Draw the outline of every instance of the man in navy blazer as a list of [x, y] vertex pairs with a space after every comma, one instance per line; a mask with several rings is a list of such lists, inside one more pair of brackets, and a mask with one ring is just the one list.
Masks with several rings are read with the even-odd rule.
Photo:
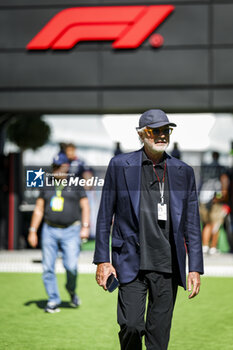
[[[166, 350], [168, 345], [172, 318], [178, 284], [186, 288], [186, 251], [188, 255], [188, 264], [189, 268], [188, 281], [189, 298], [193, 298], [199, 293], [200, 285], [200, 276], [203, 272], [203, 260], [198, 202], [193, 169], [183, 162], [168, 155], [165, 151], [168, 146], [171, 132], [176, 125], [170, 122], [166, 114], [160, 110], [150, 110], [143, 113], [139, 121], [139, 125], [137, 129], [143, 148], [137, 151], [125, 154], [121, 154], [112, 158], [107, 170], [97, 222], [94, 262], [97, 266], [96, 277], [97, 283], [106, 290], [106, 280], [112, 273], [119, 279], [118, 304], [118, 322], [120, 326], [119, 338], [122, 350], [139, 350], [142, 346], [142, 336], [145, 335], [145, 342], [147, 350]], [[148, 301], [146, 321], [144, 319], [147, 295]], [[112, 258], [110, 258], [110, 234]]]

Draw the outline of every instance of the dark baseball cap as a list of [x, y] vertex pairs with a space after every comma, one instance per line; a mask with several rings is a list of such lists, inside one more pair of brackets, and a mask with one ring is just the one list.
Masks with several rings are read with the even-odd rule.
[[67, 158], [66, 154], [62, 153], [58, 153], [58, 155], [53, 158], [53, 160], [52, 164], [58, 166], [62, 165], [63, 164], [69, 163], [69, 159]]
[[145, 111], [141, 116], [139, 120], [139, 127], [135, 128], [138, 129], [140, 129], [147, 126], [152, 128], [156, 128], [161, 127], [165, 125], [167, 125], [175, 127], [178, 126], [174, 123], [171, 123], [168, 118], [166, 114], [161, 110], [157, 109], [150, 109], [152, 110]]

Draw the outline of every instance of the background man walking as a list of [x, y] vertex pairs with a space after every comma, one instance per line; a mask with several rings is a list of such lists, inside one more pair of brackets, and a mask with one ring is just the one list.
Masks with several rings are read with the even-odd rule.
[[[53, 313], [60, 311], [58, 306], [61, 302], [55, 274], [55, 263], [59, 247], [62, 252], [63, 263], [66, 270], [67, 278], [66, 288], [71, 298], [71, 304], [74, 308], [80, 305], [80, 301], [76, 293], [77, 269], [77, 261], [80, 251], [81, 239], [89, 237], [89, 206], [85, 191], [82, 187], [73, 188], [54, 185], [41, 191], [32, 216], [28, 239], [31, 246], [36, 247], [38, 243], [37, 231], [42, 220], [44, 218], [42, 230], [43, 275], [43, 280], [45, 288], [49, 298], [45, 310], [46, 312]], [[66, 179], [69, 166], [69, 162], [66, 156], [61, 153], [54, 160], [52, 165], [54, 178], [58, 180]]]

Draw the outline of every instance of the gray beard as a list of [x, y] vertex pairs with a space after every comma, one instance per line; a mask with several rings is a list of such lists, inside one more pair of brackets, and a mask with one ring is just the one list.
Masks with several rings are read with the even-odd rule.
[[156, 153], [161, 153], [165, 152], [166, 148], [167, 150], [168, 144], [164, 144], [164, 147], [160, 147], [156, 146], [155, 142], [154, 144], [149, 143], [147, 139], [145, 137], [144, 141], [144, 145], [145, 143], [148, 149], [149, 147], [150, 152], [154, 153], [158, 154]]

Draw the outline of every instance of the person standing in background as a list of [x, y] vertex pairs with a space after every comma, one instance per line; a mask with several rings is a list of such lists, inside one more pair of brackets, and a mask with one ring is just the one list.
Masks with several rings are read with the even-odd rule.
[[201, 185], [199, 198], [200, 202], [200, 214], [203, 225], [204, 225], [202, 233], [203, 253], [212, 255], [217, 252], [217, 247], [219, 235], [219, 231], [221, 226], [224, 222], [226, 216], [229, 212], [228, 200], [229, 200], [228, 194], [229, 182], [229, 178], [226, 171], [224, 167], [219, 164], [219, 153], [215, 151], [211, 154], [213, 159], [211, 164], [203, 166], [201, 177]]
[[178, 159], [181, 159], [181, 154], [179, 149], [178, 144], [177, 142], [174, 142], [173, 149], [171, 153], [172, 156]]
[[90, 175], [89, 172], [91, 169], [87, 166], [83, 160], [79, 159], [76, 153], [76, 148], [74, 144], [72, 143], [67, 143], [64, 149], [70, 165], [69, 168], [69, 172], [73, 174], [77, 177], [79, 177], [83, 178], [87, 180], [88, 179]]

